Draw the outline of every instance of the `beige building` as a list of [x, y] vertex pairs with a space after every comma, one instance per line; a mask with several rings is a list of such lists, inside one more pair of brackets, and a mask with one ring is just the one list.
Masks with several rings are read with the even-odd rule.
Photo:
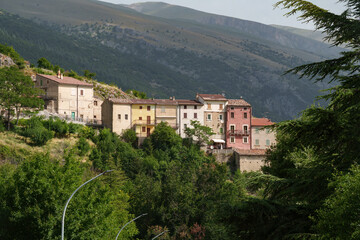
[[252, 139], [251, 146], [252, 144], [252, 149], [266, 149], [270, 147], [271, 145], [275, 145], [276, 143], [276, 139], [275, 132], [274, 132], [269, 129], [263, 127], [269, 126], [275, 124], [266, 118], [258, 118], [252, 117], [251, 122], [251, 131]]
[[93, 116], [94, 122], [98, 122], [101, 123], [102, 121], [102, 109], [103, 99], [97, 96], [94, 96], [93, 103]]
[[111, 129], [111, 131], [116, 133], [120, 135], [122, 134], [124, 130], [132, 128], [131, 109], [131, 104], [132, 104], [131, 100], [127, 99], [119, 99], [111, 98], [104, 100], [104, 101], [101, 106], [102, 106], [102, 119], [103, 125], [107, 128]]
[[93, 91], [93, 85], [70, 77], [66, 77], [62, 75], [58, 74], [57, 76], [49, 75], [37, 74], [36, 79], [35, 86], [45, 91], [42, 97], [45, 102], [45, 109], [51, 112], [67, 116], [75, 120], [92, 120], [94, 116], [93, 105], [94, 96]]
[[167, 122], [169, 126], [170, 126], [174, 129], [178, 129], [177, 118], [177, 105], [178, 105], [177, 101], [173, 98], [169, 99], [156, 99], [152, 100], [154, 101], [156, 105], [155, 116], [155, 123], [158, 124], [161, 122]]
[[238, 168], [241, 172], [245, 172], [260, 171], [263, 166], [265, 166], [266, 150], [262, 149], [255, 149], [250, 150], [240, 149], [236, 149], [235, 151], [236, 155], [235, 159], [237, 170]]
[[204, 118], [204, 125], [211, 128], [215, 134], [211, 136], [212, 140], [217, 143], [221, 144], [221, 147], [225, 147], [225, 141], [226, 137], [225, 135], [226, 127], [225, 123], [227, 99], [223, 95], [219, 94], [197, 94], [197, 100], [203, 104]]

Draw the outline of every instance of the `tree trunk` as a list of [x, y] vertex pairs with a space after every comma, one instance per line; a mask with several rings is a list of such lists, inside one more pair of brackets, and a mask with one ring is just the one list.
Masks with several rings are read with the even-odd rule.
[[7, 128], [9, 132], [10, 129], [10, 118], [11, 108], [8, 108], [7, 124]]
[[21, 109], [20, 111], [21, 108], [20, 107], [16, 109], [17, 113], [15, 114], [17, 114], [17, 118], [16, 125], [18, 125], [20, 113]]

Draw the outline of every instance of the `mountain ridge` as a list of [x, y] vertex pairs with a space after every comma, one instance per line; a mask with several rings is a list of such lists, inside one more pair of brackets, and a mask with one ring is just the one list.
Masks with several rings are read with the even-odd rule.
[[[99, 80], [108, 83], [113, 83], [124, 89], [135, 89], [147, 92], [149, 97], [164, 98], [175, 95], [182, 98], [194, 98], [196, 93], [225, 93], [228, 98], [236, 98], [243, 96], [257, 109], [254, 115], [261, 116], [266, 115], [276, 121], [291, 118], [312, 103], [319, 90], [327, 86], [314, 85], [291, 75], [283, 76], [285, 70], [301, 64], [325, 59], [321, 55], [294, 48], [290, 48], [237, 29], [211, 24], [197, 23], [188, 19], [178, 20], [168, 19], [147, 15], [113, 4], [84, 0], [73, 0], [53, 1], [51, 7], [46, 0], [36, 0], [29, 2], [22, 0], [7, 1], [0, 0], [0, 8], [29, 19], [16, 23], [13, 19], [12, 24], [4, 23], [1, 27], [3, 33], [11, 36], [17, 34], [17, 38], [0, 36], [0, 40], [8, 42], [16, 41], [22, 55], [34, 62], [34, 56], [45, 57], [55, 64], [79, 71], [85, 69], [96, 72]], [[37, 47], [38, 52], [34, 54], [29, 47], [22, 53], [23, 46], [20, 41], [30, 42], [33, 48]], [[32, 31], [39, 33], [42, 39], [25, 34]], [[91, 8], [90, 13], [80, 10]], [[46, 27], [46, 31], [34, 30]], [[31, 30], [25, 30], [31, 25]], [[26, 6], [25, 10], [19, 6]], [[90, 15], [99, 12], [99, 15]], [[56, 9], [58, 15], [54, 16]], [[58, 50], [54, 51], [49, 46]], [[21, 32], [14, 29], [22, 29]]]

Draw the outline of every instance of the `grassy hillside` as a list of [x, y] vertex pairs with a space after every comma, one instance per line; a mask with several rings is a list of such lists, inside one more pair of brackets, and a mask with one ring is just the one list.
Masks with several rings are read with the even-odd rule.
[[295, 76], [282, 76], [283, 71], [300, 64], [323, 59], [322, 54], [310, 52], [280, 44], [247, 31], [243, 31], [230, 26], [195, 22], [188, 19], [174, 20], [145, 15], [122, 6], [86, 0], [69, 1], [71, 0], [53, 1], [37, 0], [29, 2], [24, 0], [5, 1], [0, 0], [0, 8], [27, 18], [27, 20], [6, 14], [1, 15], [0, 42], [12, 45], [27, 59], [34, 63], [39, 57], [45, 57], [55, 64], [81, 72], [84, 68], [97, 73], [98, 80], [108, 83], [113, 83], [124, 89], [135, 89], [147, 92], [148, 96], [156, 98], [174, 96], [181, 98], [193, 98], [197, 92], [208, 93], [225, 93], [228, 98], [236, 98], [242, 96], [253, 105], [256, 117], [265, 115], [276, 121], [293, 117], [312, 102], [321, 88], [305, 81], [298, 81]]

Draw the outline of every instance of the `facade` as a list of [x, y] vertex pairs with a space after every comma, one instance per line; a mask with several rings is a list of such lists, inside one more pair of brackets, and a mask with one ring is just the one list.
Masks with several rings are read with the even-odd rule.
[[94, 96], [93, 101], [93, 116], [94, 122], [101, 122], [102, 120], [102, 105], [104, 101], [103, 100], [103, 99], [97, 96]]
[[154, 130], [156, 122], [155, 115], [155, 108], [156, 104], [154, 100], [148, 99], [132, 99], [131, 112], [132, 117], [132, 121], [131, 125], [139, 138], [140, 142], [145, 138], [149, 136]]
[[226, 112], [227, 99], [223, 95], [219, 94], [197, 94], [197, 100], [203, 104], [204, 114], [204, 125], [211, 128], [215, 134], [211, 136], [212, 140], [220, 145], [220, 147], [224, 147], [226, 138], [225, 132]]
[[251, 109], [251, 105], [242, 99], [232, 99], [228, 100], [228, 104], [226, 108], [226, 120], [227, 118], [226, 125], [226, 147], [228, 148], [247, 149], [251, 149], [251, 113], [252, 115]]
[[41, 97], [45, 100], [45, 108], [50, 112], [56, 113], [61, 115], [70, 116], [73, 120], [77, 119], [92, 120], [94, 116], [93, 107], [93, 85], [70, 77], [65, 77], [59, 74], [57, 76], [49, 75], [37, 74], [36, 79], [35, 86], [43, 90], [45, 94]]
[[194, 100], [177, 100], [178, 104], [177, 113], [177, 122], [179, 127], [177, 133], [183, 138], [187, 137], [185, 136], [184, 130], [188, 127], [190, 127], [191, 121], [199, 121], [203, 126], [204, 124], [204, 113], [203, 104], [198, 101]]
[[265, 166], [266, 151], [263, 149], [256, 149], [248, 150], [240, 149], [236, 149], [236, 154], [235, 161], [237, 169], [238, 169], [242, 172], [261, 171], [261, 167]]
[[159, 124], [161, 122], [167, 122], [169, 126], [170, 126], [174, 129], [178, 129], [177, 118], [177, 103], [174, 98], [170, 98], [172, 99], [156, 99], [152, 100], [154, 101], [156, 105], [155, 116], [155, 124]]
[[129, 129], [132, 127], [131, 122], [132, 124], [131, 115], [132, 110], [131, 105], [131, 100], [127, 99], [119, 99], [109, 98], [111, 99], [107, 99], [101, 104], [102, 110], [102, 121], [104, 126], [110, 129], [111, 129], [111, 131], [116, 133], [120, 135], [122, 134], [124, 130]]
[[251, 121], [251, 128], [252, 142], [251, 140], [252, 149], [266, 149], [275, 144], [276, 142], [276, 137], [274, 132], [269, 130], [270, 129], [264, 129], [264, 127], [269, 126], [275, 124], [266, 118], [255, 118], [253, 117]]

